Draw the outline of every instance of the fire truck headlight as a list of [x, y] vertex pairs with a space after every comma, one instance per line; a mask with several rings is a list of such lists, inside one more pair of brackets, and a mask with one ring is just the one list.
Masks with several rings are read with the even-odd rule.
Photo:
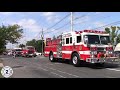
[[91, 55], [94, 55], [94, 52], [91, 52]]
[[92, 50], [91, 55], [96, 55], [97, 53], [97, 51], [93, 51]]
[[94, 58], [94, 54], [92, 54], [91, 57]]
[[97, 53], [97, 51], [94, 51], [95, 56]]
[[113, 52], [111, 51], [107, 52], [110, 54], [113, 54]]

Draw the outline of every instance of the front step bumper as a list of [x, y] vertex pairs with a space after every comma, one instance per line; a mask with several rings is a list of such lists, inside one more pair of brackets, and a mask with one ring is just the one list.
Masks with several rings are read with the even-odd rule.
[[86, 62], [95, 63], [114, 63], [119, 64], [120, 60], [119, 61], [118, 57], [107, 57], [105, 58], [99, 58], [101, 59], [95, 58], [88, 58], [87, 57]]

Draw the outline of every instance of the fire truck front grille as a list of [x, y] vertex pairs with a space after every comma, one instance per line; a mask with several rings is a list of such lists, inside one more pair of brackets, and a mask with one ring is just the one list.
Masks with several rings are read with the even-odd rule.
[[106, 50], [103, 50], [106, 48], [100, 47], [97, 48], [97, 53], [101, 52], [102, 53], [106, 53]]
[[34, 52], [32, 51], [28, 51], [28, 54], [32, 54]]
[[97, 51], [98, 54], [100, 52], [105, 54], [107, 52], [103, 51]]
[[98, 47], [97, 50], [100, 51], [104, 51], [104, 48], [102, 47]]

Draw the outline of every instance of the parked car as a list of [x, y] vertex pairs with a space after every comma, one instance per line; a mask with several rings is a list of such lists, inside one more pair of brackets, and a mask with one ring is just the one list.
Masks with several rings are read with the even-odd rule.
[[38, 56], [42, 54], [38, 52], [37, 52], [34, 53]]
[[11, 51], [6, 54], [9, 56], [13, 55], [12, 54], [12, 51]]
[[3, 55], [7, 55], [7, 53], [9, 52], [5, 51], [4, 50]]

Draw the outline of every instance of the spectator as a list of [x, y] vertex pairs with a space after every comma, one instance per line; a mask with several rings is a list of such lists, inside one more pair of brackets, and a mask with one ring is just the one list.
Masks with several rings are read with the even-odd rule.
[[16, 56], [16, 52], [14, 50], [13, 54], [13, 58], [17, 57]]

